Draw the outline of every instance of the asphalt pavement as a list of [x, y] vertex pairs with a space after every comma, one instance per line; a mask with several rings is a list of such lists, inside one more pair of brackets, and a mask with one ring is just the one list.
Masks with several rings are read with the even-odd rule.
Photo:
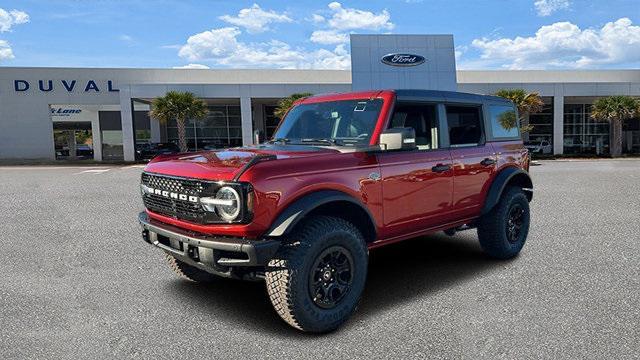
[[481, 253], [474, 229], [449, 237], [442, 233], [372, 250], [366, 290], [355, 316], [335, 333], [320, 336], [300, 333], [286, 325], [271, 308], [263, 283], [248, 283], [228, 280], [204, 286], [179, 279], [167, 266], [160, 251], [142, 242], [136, 216], [142, 208], [138, 188], [140, 166], [53, 167], [46, 166], [0, 167], [0, 358], [173, 358], [264, 359], [391, 358], [521, 359], [526, 358], [639, 358], [640, 344], [640, 160], [602, 161], [545, 161], [531, 170], [535, 185], [530, 236], [520, 256], [510, 261], [493, 261]]

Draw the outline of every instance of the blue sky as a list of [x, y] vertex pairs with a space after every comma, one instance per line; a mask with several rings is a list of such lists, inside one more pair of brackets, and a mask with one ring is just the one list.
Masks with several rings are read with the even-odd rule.
[[343, 69], [349, 67], [348, 33], [392, 33], [405, 34], [452, 33], [455, 39], [459, 69], [519, 69], [640, 68], [640, 0], [467, 0], [305, 1], [288, 2], [280, 1], [128, 1], [120, 0], [82, 1], [38, 0], [0, 1], [0, 66], [131, 67], [169, 68], [182, 66], [220, 68], [292, 68]]

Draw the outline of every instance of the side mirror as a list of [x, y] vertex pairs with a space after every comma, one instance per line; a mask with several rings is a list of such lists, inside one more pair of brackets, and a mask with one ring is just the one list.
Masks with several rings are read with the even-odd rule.
[[416, 149], [415, 129], [411, 127], [404, 127], [402, 128], [391, 128], [384, 131], [380, 136], [379, 142], [382, 149], [385, 150], [412, 150]]
[[253, 132], [253, 136], [254, 144], [256, 145], [260, 144], [264, 142], [264, 132], [258, 129]]

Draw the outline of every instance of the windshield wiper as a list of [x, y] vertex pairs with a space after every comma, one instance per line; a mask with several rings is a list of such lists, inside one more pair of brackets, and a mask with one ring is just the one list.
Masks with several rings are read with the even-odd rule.
[[269, 141], [267, 142], [270, 143], [278, 143], [285, 144], [290, 142], [290, 139], [286, 138], [276, 138]]
[[333, 145], [340, 145], [337, 139], [329, 138], [303, 138], [305, 139], [300, 139], [300, 142], [305, 143], [323, 143]]

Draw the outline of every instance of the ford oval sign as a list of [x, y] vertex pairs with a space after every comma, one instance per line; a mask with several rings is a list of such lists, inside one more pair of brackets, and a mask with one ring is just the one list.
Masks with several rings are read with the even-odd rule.
[[381, 61], [385, 64], [393, 66], [416, 66], [421, 64], [425, 62], [425, 58], [422, 56], [414, 54], [400, 53], [392, 53], [382, 57]]

